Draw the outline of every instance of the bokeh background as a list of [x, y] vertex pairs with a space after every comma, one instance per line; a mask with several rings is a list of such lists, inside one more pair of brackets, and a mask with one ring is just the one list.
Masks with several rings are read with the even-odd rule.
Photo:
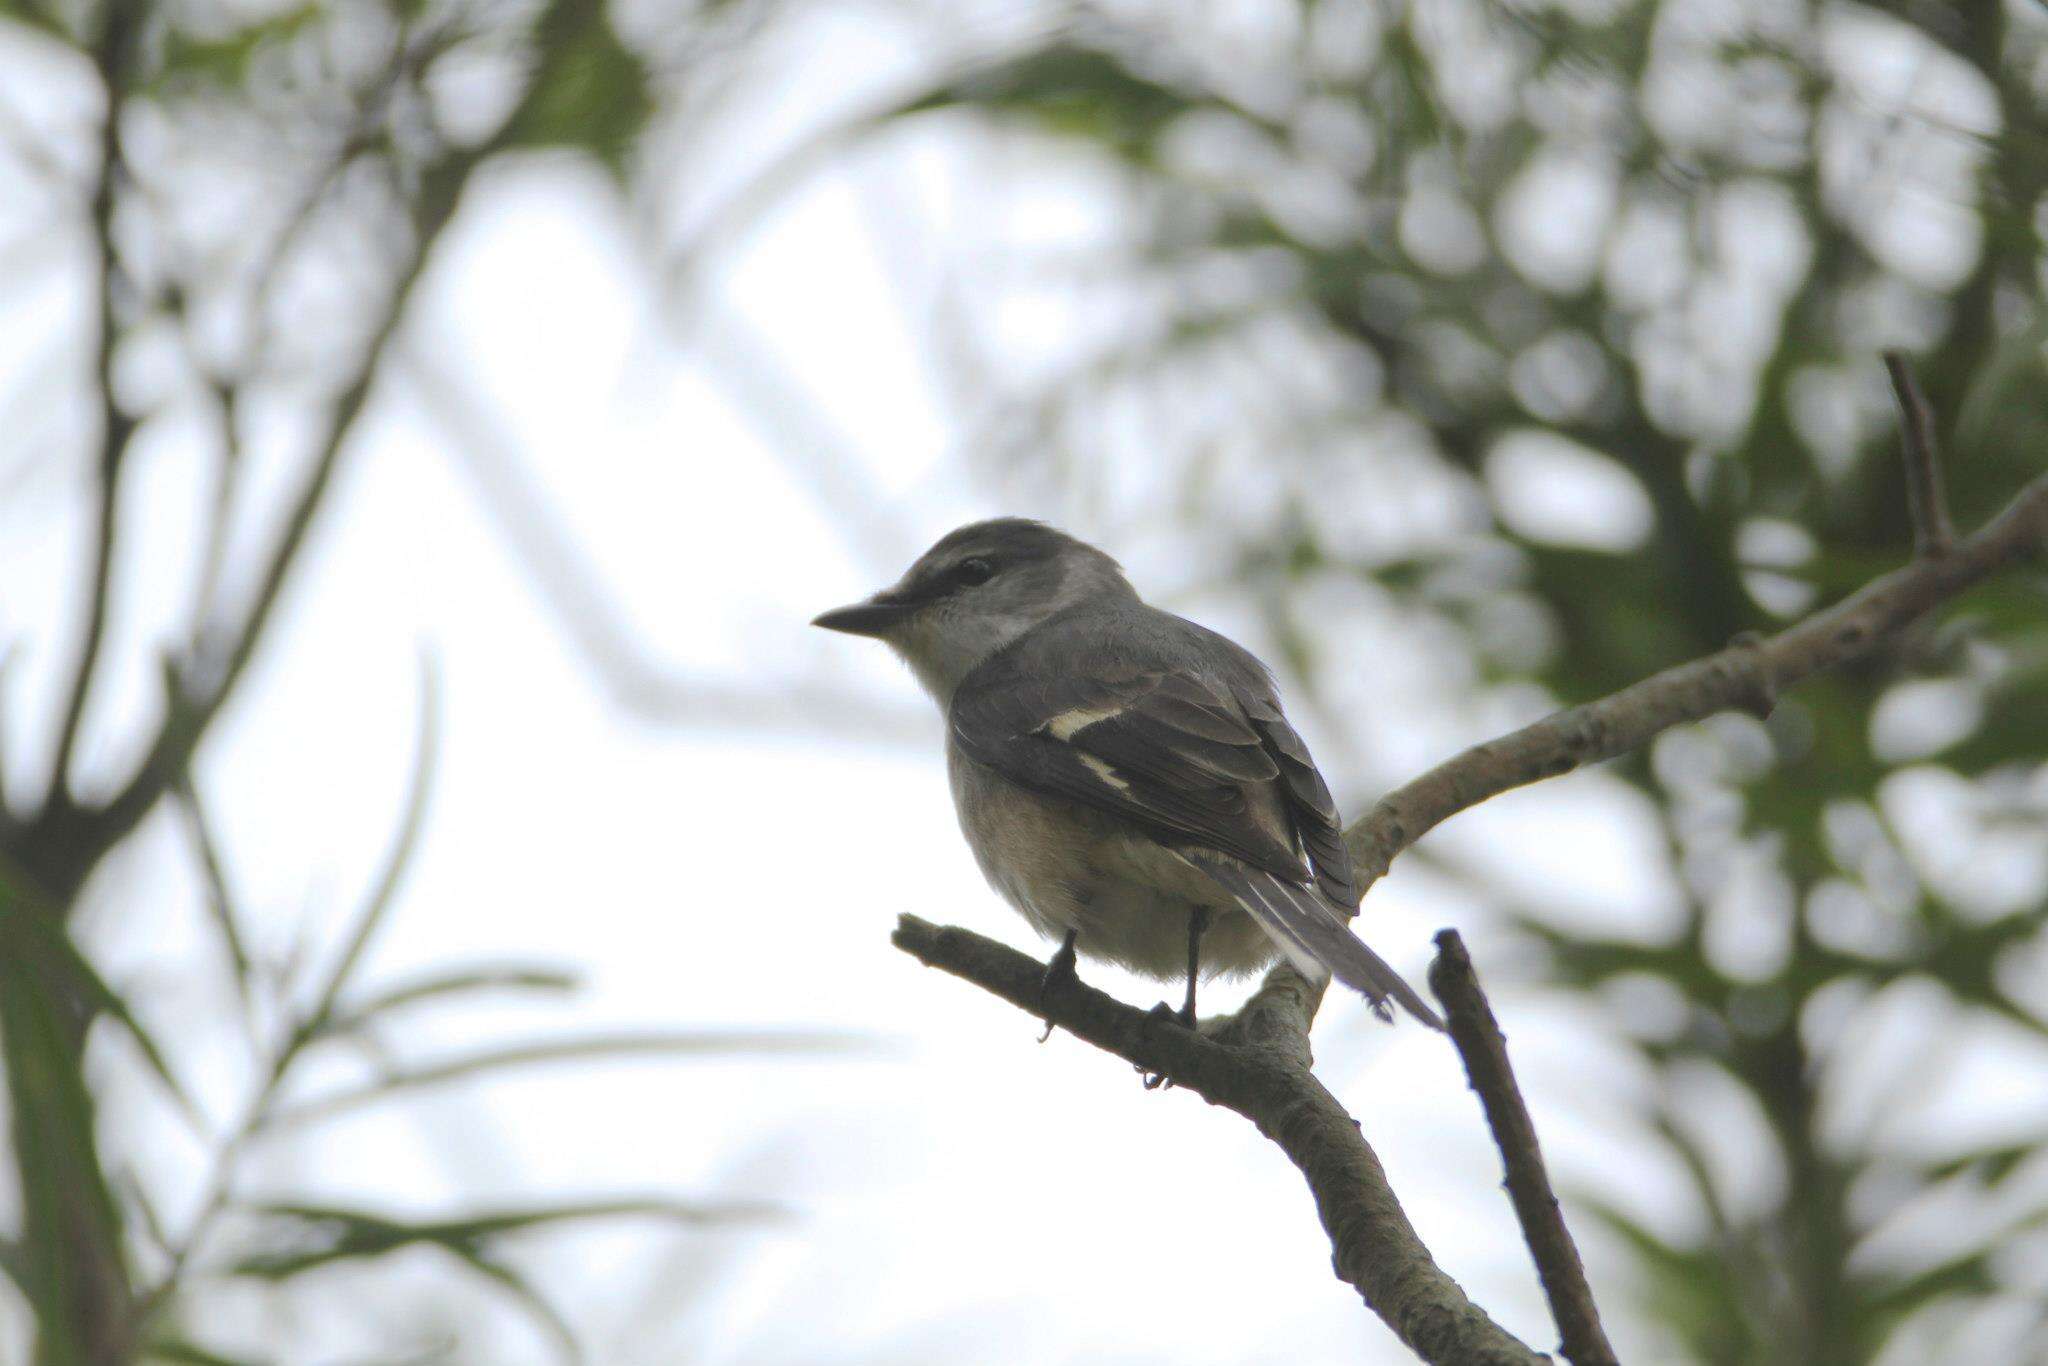
[[[932, 710], [883, 651], [803, 623], [882, 584], [952, 524], [1001, 512], [1044, 516], [1113, 551], [1152, 599], [1231, 633], [1270, 660], [1347, 811], [1465, 744], [1791, 619], [1903, 561], [1911, 542], [1881, 349], [1911, 353], [1941, 420], [1958, 518], [1971, 526], [2044, 463], [2048, 13], [2036, 0], [1457, 0], [1182, 3], [8, 0], [0, 4], [0, 1026], [8, 1084], [0, 1227], [0, 1362], [1396, 1362], [1406, 1354], [1337, 1281], [1297, 1175], [1246, 1125], [1123, 1069], [888, 947], [900, 911], [1032, 943], [977, 876], [953, 828]], [[1633, 1363], [2047, 1362], [2048, 598], [2038, 572], [1985, 586], [1881, 660], [1801, 687], [1767, 722], [1731, 715], [1457, 818], [1371, 894], [1364, 933], [1411, 974], [1447, 923], [1475, 944], [1622, 1358]], [[1332, 1002], [1316, 1050], [1440, 1261], [1515, 1333], [1554, 1341], [1475, 1104], [1442, 1042]], [[1163, 989], [1096, 970], [1092, 977], [1140, 1004]]]

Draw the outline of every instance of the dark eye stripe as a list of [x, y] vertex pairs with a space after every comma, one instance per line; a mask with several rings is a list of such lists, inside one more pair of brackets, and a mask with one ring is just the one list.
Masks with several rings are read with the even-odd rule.
[[957, 563], [946, 576], [950, 581], [961, 586], [975, 586], [986, 582], [995, 574], [995, 567], [988, 559], [980, 557], [970, 557]]

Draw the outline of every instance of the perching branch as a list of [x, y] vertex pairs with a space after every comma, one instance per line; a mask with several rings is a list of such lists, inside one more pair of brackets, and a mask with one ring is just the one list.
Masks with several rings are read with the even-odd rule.
[[1468, 953], [1457, 931], [1446, 929], [1437, 935], [1438, 955], [1429, 972], [1430, 986], [1443, 1005], [1447, 1028], [1463, 1060], [1470, 1086], [1478, 1094], [1504, 1164], [1506, 1186], [1560, 1334], [1561, 1354], [1575, 1366], [1617, 1366], [1616, 1356], [1604, 1333], [1579, 1254], [1565, 1224], [1545, 1168], [1533, 1122], [1521, 1097], [1499, 1025], [1480, 987]]
[[[1207, 1023], [1199, 1035], [1076, 983], [1041, 999], [1044, 965], [978, 935], [904, 916], [892, 941], [924, 962], [970, 981], [1080, 1038], [1253, 1120], [1304, 1172], [1332, 1243], [1337, 1271], [1424, 1361], [1461, 1363], [1541, 1360], [1472, 1304], [1416, 1237], [1356, 1123], [1310, 1073], [1307, 1033], [1322, 992], [1284, 964], [1271, 970], [1260, 989], [1235, 1018]], [[1344, 833], [1366, 889], [1385, 874], [1395, 858], [1448, 817], [1504, 792], [1638, 749], [1663, 731], [1735, 707], [1766, 715], [1783, 689], [1863, 656], [1898, 636], [1925, 614], [2004, 569], [2048, 555], [2048, 474], [2033, 480], [1981, 529], [1958, 542], [1949, 533], [1925, 405], [1902, 364], [1895, 364], [1916, 503], [1918, 559], [1772, 637], [1745, 636], [1719, 652], [1664, 671], [1598, 701], [1563, 710], [1501, 738], [1472, 747], [1385, 797]], [[1570, 1359], [1579, 1366], [1612, 1361], [1571, 1243], [1556, 1215], [1525, 1112], [1497, 1117], [1488, 1105], [1514, 1184], [1527, 1182], [1515, 1198]], [[1513, 1094], [1503, 1052], [1496, 1078], [1474, 1089]], [[1473, 1037], [1479, 1046], [1500, 1041], [1489, 1010]], [[1449, 1004], [1459, 984], [1431, 979]]]
[[[1530, 1366], [1544, 1359], [1492, 1321], [1432, 1259], [1389, 1188], [1385, 1174], [1356, 1122], [1311, 1072], [1306, 1050], [1232, 1033], [1228, 1042], [1137, 1009], [1079, 982], [1056, 988], [1044, 1003], [1044, 1017], [1077, 1037], [1249, 1119], [1282, 1149], [1305, 1178], [1332, 1245], [1335, 1270], [1424, 1362], [1477, 1366]], [[1045, 966], [1018, 951], [958, 927], [940, 927], [908, 915], [900, 918], [892, 942], [921, 961], [967, 980], [1036, 1015]], [[1246, 1013], [1270, 1023], [1286, 1020], [1280, 1035], [1303, 1041], [1315, 997], [1292, 972], [1272, 978]]]

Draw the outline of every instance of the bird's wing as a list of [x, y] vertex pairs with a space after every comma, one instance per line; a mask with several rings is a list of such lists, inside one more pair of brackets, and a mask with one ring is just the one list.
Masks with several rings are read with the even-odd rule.
[[1301, 737], [1288, 723], [1270, 689], [1237, 689], [1233, 690], [1241, 708], [1278, 769], [1283, 800], [1305, 855], [1313, 864], [1318, 887], [1347, 917], [1356, 913], [1360, 900], [1353, 862], [1343, 840], [1341, 819], [1332, 795]]
[[971, 677], [955, 695], [948, 715], [952, 736], [964, 754], [1032, 790], [1069, 799], [1130, 821], [1169, 845], [1210, 848], [1292, 881], [1308, 882], [1311, 872], [1297, 852], [1293, 832], [1276, 820], [1271, 802], [1253, 796], [1283, 779], [1283, 764], [1228, 687], [1211, 684], [1188, 671], [1131, 667], [1117, 671], [1029, 677], [1022, 671], [999, 670]]
[[1241, 679], [1215, 678], [1186, 668], [1125, 666], [1059, 672], [997, 660], [970, 677], [955, 694], [948, 714], [952, 737], [963, 754], [1029, 789], [1075, 801], [1129, 821], [1182, 854], [1245, 910], [1300, 968], [1329, 974], [1367, 996], [1379, 1010], [1392, 997], [1427, 1024], [1442, 1028], [1436, 1013], [1347, 927], [1360, 898], [1334, 801], [1305, 746], [1252, 662]]

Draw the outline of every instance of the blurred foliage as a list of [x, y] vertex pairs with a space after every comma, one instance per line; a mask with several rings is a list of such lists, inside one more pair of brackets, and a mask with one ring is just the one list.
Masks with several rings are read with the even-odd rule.
[[[1942, 421], [1957, 518], [1973, 526], [2039, 470], [2048, 439], [2043, 237], [2048, 198], [2048, 12], [2031, 3], [1788, 4], [1741, 0], [1445, 0], [1109, 6], [904, 99], [898, 117], [951, 117], [994, 138], [1063, 147], [1118, 188], [1109, 240], [1011, 264], [1027, 290], [1123, 300], [1136, 324], [1101, 328], [1090, 361], [1016, 391], [986, 464], [1000, 481], [1082, 489], [1098, 522], [1142, 524], [1167, 496], [1269, 612], [1269, 633], [1313, 686], [1331, 652], [1302, 604], [1337, 581], [1464, 640], [1480, 693], [1537, 683], [1557, 703], [1577, 703], [1801, 615], [1899, 562], [1912, 546], [1894, 422], [1878, 351], [1909, 350]], [[1684, 913], [1676, 933], [1592, 938], [1561, 916], [1502, 897], [1502, 912], [1563, 989], [1602, 1002], [1660, 1081], [1641, 1123], [1691, 1177], [1693, 1218], [1649, 1223], [1619, 1191], [1586, 1202], [1636, 1264], [1643, 1307], [1686, 1359], [1751, 1366], [1913, 1360], [1973, 1315], [2011, 1313], [2048, 1332], [2021, 1250], [2041, 1245], [2039, 1134], [1912, 1133], [1936, 1077], [1871, 1055], [1881, 1025], [1907, 1011], [1925, 1036], [2048, 1053], [2041, 933], [2048, 841], [2048, 596], [2038, 576], [1986, 586], [1893, 656], [1798, 690], [1766, 725], [1731, 717], [1675, 734], [1611, 770], [1656, 806]], [[1437, 516], [1373, 520], [1374, 503], [1417, 481], [1446, 492]], [[1868, 1123], [1844, 1126], [1852, 1079], [1883, 1078]], [[1978, 1213], [1926, 1241], [1918, 1221], [1966, 1196]], [[1970, 876], [1978, 860], [2004, 859], [2002, 879]]]
[[[77, 466], [94, 495], [87, 570], [66, 593], [80, 640], [59, 692], [65, 713], [34, 792], [0, 792], [0, 1058], [7, 1082], [7, 1153], [20, 1205], [0, 1245], [7, 1322], [23, 1307], [38, 1366], [303, 1360], [320, 1348], [290, 1341], [294, 1314], [275, 1293], [252, 1313], [248, 1286], [277, 1293], [395, 1253], [433, 1252], [537, 1324], [562, 1360], [581, 1356], [563, 1311], [506, 1256], [507, 1246], [569, 1223], [624, 1220], [696, 1227], [773, 1217], [761, 1204], [615, 1195], [423, 1216], [298, 1198], [260, 1166], [319, 1124], [471, 1080], [569, 1060], [807, 1055], [847, 1046], [844, 1037], [778, 1030], [559, 1033], [436, 1056], [418, 1041], [421, 1018], [497, 998], [561, 997], [576, 980], [555, 964], [461, 963], [398, 982], [376, 982], [365, 965], [396, 904], [428, 811], [439, 706], [427, 671], [416, 769], [391, 851], [333, 946], [259, 951], [195, 761], [215, 720], [236, 696], [404, 321], [414, 287], [479, 168], [496, 155], [539, 149], [588, 157], [623, 181], [657, 107], [652, 62], [622, 38], [599, 0], [496, 4], [433, 0], [254, 5], [193, 0], [6, 0], [0, 26], [27, 90], [90, 87], [92, 114], [54, 129], [0, 120], [1, 149], [48, 198], [58, 232], [84, 229], [85, 405], [97, 419]], [[79, 922], [125, 924], [144, 899], [95, 891], [96, 872], [156, 811], [170, 811], [201, 882], [212, 963], [183, 965], [221, 991], [208, 1020], [187, 1019], [168, 1050], [80, 946]], [[180, 408], [197, 412], [210, 488], [193, 609], [171, 638], [110, 643], [125, 473], [138, 430]], [[224, 1117], [194, 1102], [176, 1071], [222, 1018], [243, 1055], [246, 1097]], [[161, 715], [101, 717], [87, 708], [113, 649], [163, 653]], [[724, 36], [749, 6], [671, 7], [644, 31], [671, 60]], [[261, 499], [249, 497], [250, 447], [266, 438], [252, 411], [291, 413], [292, 436]], [[134, 766], [83, 784], [74, 769], [83, 731], [103, 728], [90, 742]], [[362, 1341], [405, 1337], [402, 1311], [363, 1313], [368, 1288], [353, 1281]], [[143, 1162], [128, 1155], [197, 1140], [203, 1170]], [[175, 355], [140, 391], [116, 377], [126, 356]], [[181, 1133], [107, 1131], [110, 1110], [132, 1128], [164, 1101]], [[427, 1352], [433, 1360], [470, 1347], [465, 1330]]]
[[[1911, 542], [1880, 348], [1909, 350], [1943, 423], [1958, 521], [1971, 526], [2038, 468], [2048, 433], [2042, 239], [2048, 178], [2048, 17], [2031, 1], [1585, 0], [1118, 4], [1066, 9], [1013, 48], [903, 95], [892, 114], [1060, 151], [1114, 192], [1108, 239], [971, 280], [992, 328], [1003, 289], [1082, 299], [1081, 364], [1020, 380], [978, 456], [999, 480], [1079, 490], [1103, 523], [1178, 527], [1260, 605], [1277, 652], [1319, 697], [1342, 665], [1312, 606], [1322, 592], [1363, 595], [1421, 638], [1459, 640], [1471, 667], [1440, 690], [1467, 702], [1581, 701], [1810, 610], [1898, 562]], [[743, 1219], [763, 1210], [629, 1198], [412, 1216], [244, 1191], [248, 1150], [330, 1117], [494, 1070], [618, 1053], [782, 1053], [831, 1041], [782, 1035], [549, 1038], [394, 1062], [383, 1043], [396, 1021], [495, 994], [558, 996], [572, 981], [554, 965], [475, 963], [392, 984], [363, 977], [425, 810], [432, 730], [392, 855], [326, 963], [256, 954], [191, 761], [257, 647], [436, 243], [491, 158], [537, 150], [588, 158], [620, 186], [648, 190], [640, 146], [703, 83], [751, 78], [733, 54], [767, 4], [610, 7], [590, 1], [371, 0], [345, 5], [0, 0], [0, 28], [105, 90], [114, 128], [53, 159], [95, 248], [96, 368], [103, 549], [119, 536], [112, 495], [141, 414], [115, 394], [116, 352], [167, 335], [218, 433], [205, 561], [188, 634], [169, 643], [162, 728], [95, 747], [145, 757], [108, 795], [74, 791], [63, 738], [46, 792], [0, 797], [0, 1035], [21, 1226], [0, 1248], [47, 1364], [234, 1360], [215, 1311], [223, 1285], [276, 1285], [423, 1249], [498, 1292], [574, 1353], [559, 1311], [512, 1263], [514, 1241], [582, 1218]], [[1633, 1120], [1691, 1184], [1690, 1218], [1654, 1220], [1622, 1189], [1576, 1202], [1631, 1257], [1642, 1306], [1682, 1356], [1716, 1364], [1922, 1360], [1975, 1321], [2040, 1311], [2022, 1253], [2041, 1244], [2039, 1134], [1913, 1133], [1958, 1041], [2042, 1053], [2042, 887], [2048, 884], [2048, 613], [2038, 578], [1986, 585], [1893, 657], [1801, 688], [1766, 726], [1738, 716], [1686, 730], [1610, 770], [1656, 810], [1682, 915], [1676, 930], [1607, 938], [1505, 893], [1499, 910], [1563, 990], [1604, 1005], [1657, 1081]], [[92, 875], [152, 811], [179, 815], [252, 1066], [245, 1106], [199, 1122], [212, 1156], [196, 1219], [165, 1228], [145, 1174], [108, 1169], [97, 1126], [111, 1088], [146, 1089], [194, 1112], [169, 1054], [73, 938]], [[258, 527], [244, 507], [250, 412], [283, 403], [307, 428], [300, 479]], [[341, 1054], [369, 1069], [356, 1088], [302, 1095], [307, 1064]], [[105, 1037], [136, 1065], [116, 1072], [87, 1065]], [[81, 616], [104, 604], [105, 582], [79, 584]]]

